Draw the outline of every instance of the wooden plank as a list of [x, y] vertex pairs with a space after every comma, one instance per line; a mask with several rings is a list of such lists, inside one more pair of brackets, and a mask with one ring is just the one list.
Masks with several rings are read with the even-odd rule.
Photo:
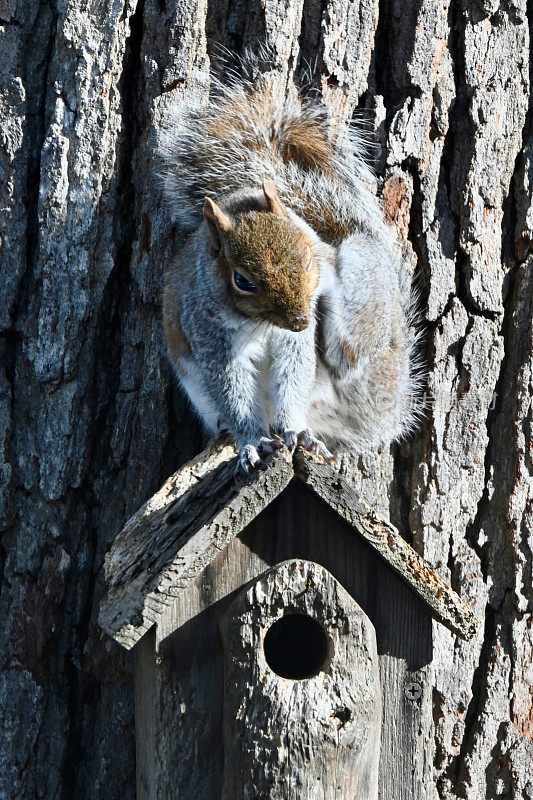
[[158, 703], [159, 687], [156, 660], [157, 656], [155, 646], [155, 630], [151, 629], [134, 650], [135, 714], [136, 776], [137, 793], [136, 800], [157, 800], [155, 792], [157, 769], [155, 746], [158, 723], [158, 711], [160, 707]]
[[[318, 562], [332, 574], [370, 618], [376, 631], [383, 706], [379, 800], [427, 800], [432, 778], [432, 667], [432, 625], [430, 609], [389, 567], [361, 537], [354, 536], [353, 528], [301, 482], [293, 480], [286, 490], [260, 514], [212, 560], [207, 569], [177, 598], [158, 626], [156, 645], [158, 660], [169, 674], [161, 683], [161, 705], [167, 710], [157, 732], [157, 751], [166, 768], [166, 782], [161, 789], [161, 796], [172, 796], [173, 787], [184, 785], [179, 800], [210, 800], [219, 796], [223, 779], [222, 737], [223, 711], [222, 645], [215, 626], [243, 585], [253, 580], [268, 568], [288, 559], [301, 558]], [[420, 697], [407, 698], [411, 685], [421, 690]], [[180, 703], [191, 697], [184, 714], [180, 712]]]
[[223, 693], [224, 677], [222, 651], [219, 633], [219, 620], [229, 601], [225, 601], [211, 607], [184, 625], [152, 652], [152, 660], [157, 664], [155, 702], [158, 710], [152, 741], [146, 741], [145, 730], [139, 732], [150, 751], [154, 754], [156, 767], [152, 774], [152, 789], [154, 798], [188, 800], [212, 800], [220, 798], [224, 757], [222, 729], [223, 721]]
[[104, 562], [108, 591], [100, 610], [99, 624], [126, 648], [130, 648], [159, 620], [174, 597], [191, 583], [219, 551], [283, 490], [293, 476], [291, 457], [285, 447], [270, 456], [264, 469], [236, 482], [234, 476], [236, 462], [235, 451], [222, 439], [214, 442], [199, 458], [187, 465], [168, 481], [160, 491], [134, 516], [117, 537]]
[[309, 800], [377, 800], [381, 721], [381, 696], [375, 630], [366, 614], [327, 570], [311, 561], [295, 559], [277, 565], [262, 575], [238, 596], [223, 616], [221, 626], [225, 658], [224, 745], [224, 779], [222, 800], [245, 800], [252, 797], [266, 797], [275, 800], [297, 797]]
[[436, 618], [455, 633], [466, 639], [471, 638], [478, 630], [480, 622], [473, 612], [420, 555], [413, 550], [393, 525], [379, 517], [362, 497], [357, 495], [343, 477], [321, 460], [299, 449], [294, 456], [295, 474], [340, 516], [347, 521], [384, 560], [431, 609]]
[[[189, 585], [217, 553], [286, 487], [294, 474], [290, 455], [285, 448], [273, 455], [264, 470], [254, 473], [238, 483], [234, 480], [235, 450], [227, 438], [218, 437], [201, 455], [177, 472], [131, 519], [117, 537], [105, 561], [108, 590], [100, 611], [100, 625], [126, 647], [130, 649], [155, 622], [167, 626], [162, 620], [172, 606], [172, 598]], [[297, 449], [294, 460], [297, 476], [320, 497], [364, 539], [431, 609], [435, 616], [452, 630], [466, 638], [474, 634], [479, 624], [474, 614], [429, 565], [405, 541], [393, 526], [379, 517], [335, 470], [318, 458]]]

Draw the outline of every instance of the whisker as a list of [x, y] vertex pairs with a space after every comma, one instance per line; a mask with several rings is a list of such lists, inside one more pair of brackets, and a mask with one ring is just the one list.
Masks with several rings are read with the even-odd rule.
[[316, 316], [317, 320], [323, 321], [324, 320], [329, 321], [336, 325], [343, 319], [343, 315], [339, 313], [331, 312], [325, 310], [321, 310], [316, 312]]
[[261, 320], [259, 320], [259, 321], [252, 325], [251, 330], [247, 332], [248, 334], [244, 342], [244, 346], [247, 346], [251, 342], [259, 328], [263, 324]]

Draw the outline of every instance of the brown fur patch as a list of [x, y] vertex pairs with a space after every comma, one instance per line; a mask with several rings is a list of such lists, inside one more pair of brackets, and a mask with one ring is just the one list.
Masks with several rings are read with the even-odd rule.
[[237, 131], [243, 137], [243, 141], [247, 146], [252, 148], [254, 143], [250, 133], [250, 126], [247, 121], [247, 117], [249, 113], [249, 103], [242, 103], [239, 98], [230, 98], [220, 104], [217, 110], [216, 116], [207, 121], [206, 127], [209, 134], [215, 139], [222, 142], [233, 137]]
[[[219, 273], [226, 287], [232, 294], [236, 307], [248, 317], [265, 320], [284, 328], [294, 329], [298, 317], [310, 315], [310, 298], [318, 283], [318, 268], [314, 257], [307, 270], [311, 245], [309, 238], [287, 218], [267, 212], [252, 211], [236, 215], [233, 230], [224, 238], [223, 253], [219, 261]], [[231, 278], [234, 270], [242, 269], [257, 288], [257, 293], [244, 295], [232, 289]]]
[[[211, 150], [212, 143], [222, 144], [227, 143], [228, 147], [232, 147], [237, 135], [244, 147], [252, 152], [258, 152], [264, 149], [264, 140], [258, 138], [251, 124], [251, 120], [256, 119], [259, 112], [258, 103], [259, 95], [243, 95], [237, 94], [220, 99], [214, 108], [212, 115], [205, 122], [205, 130], [206, 138], [205, 142], [200, 141], [198, 146], [194, 151], [193, 159], [196, 171], [202, 175], [210, 172], [213, 158], [217, 156]], [[211, 191], [216, 196], [222, 194], [227, 191], [227, 185], [219, 185], [216, 181], [211, 184]]]
[[256, 136], [252, 121], [262, 117], [272, 119], [272, 112], [275, 102], [271, 92], [264, 90], [244, 95], [239, 94], [226, 97], [218, 102], [215, 115], [207, 121], [206, 126], [208, 134], [218, 141], [222, 142], [234, 139], [236, 132], [240, 135], [243, 144], [252, 151], [258, 151], [264, 149], [264, 138]]
[[359, 355], [348, 343], [345, 339], [341, 337], [340, 339], [340, 343], [343, 354], [346, 359], [351, 365], [355, 365], [359, 359]]
[[332, 213], [331, 209], [317, 197], [312, 197], [307, 193], [300, 191], [296, 193], [305, 208], [304, 218], [313, 229], [325, 242], [333, 244], [338, 244], [350, 235], [353, 231], [349, 226]]
[[[252, 121], [259, 120], [267, 120], [267, 126], [271, 126], [271, 121], [279, 112], [279, 106], [284, 100], [267, 88], [252, 94], [229, 96], [218, 103], [215, 114], [206, 124], [208, 134], [220, 142], [229, 141], [238, 133], [243, 144], [254, 153], [265, 148], [264, 137], [256, 135]], [[318, 119], [289, 116], [281, 123], [279, 133], [272, 129], [271, 143], [278, 147], [283, 161], [287, 162], [292, 161], [304, 168], [330, 171], [334, 164], [334, 153], [323, 124]]]
[[166, 336], [168, 344], [175, 366], [179, 371], [184, 372], [183, 359], [191, 353], [191, 346], [185, 334], [182, 329], [180, 321], [180, 298], [176, 287], [179, 286], [179, 273], [182, 260], [178, 260], [169, 270], [166, 277], [166, 282], [163, 295], [163, 319]]
[[291, 119], [282, 129], [280, 145], [284, 162], [293, 161], [308, 169], [321, 169], [328, 172], [331, 168], [333, 163], [333, 151], [321, 125], [317, 120]]
[[169, 347], [175, 364], [178, 369], [183, 372], [183, 358], [191, 353], [191, 346], [180, 325], [175, 321], [170, 322], [165, 320], [165, 330]]

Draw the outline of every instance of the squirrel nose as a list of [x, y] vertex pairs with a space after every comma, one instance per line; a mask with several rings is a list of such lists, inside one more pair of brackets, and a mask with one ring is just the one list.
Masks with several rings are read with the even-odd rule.
[[292, 321], [291, 329], [296, 332], [302, 331], [308, 327], [310, 320], [308, 314], [303, 313], [294, 317]]

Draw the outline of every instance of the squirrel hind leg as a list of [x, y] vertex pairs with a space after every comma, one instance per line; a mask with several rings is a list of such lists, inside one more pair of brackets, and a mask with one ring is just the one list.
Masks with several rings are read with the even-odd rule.
[[359, 454], [403, 438], [416, 426], [419, 395], [417, 384], [412, 375], [408, 349], [400, 349], [395, 353], [387, 352], [367, 365], [365, 369], [348, 371], [342, 378], [335, 379], [314, 392], [309, 415], [309, 424], [333, 451], [345, 447]]

